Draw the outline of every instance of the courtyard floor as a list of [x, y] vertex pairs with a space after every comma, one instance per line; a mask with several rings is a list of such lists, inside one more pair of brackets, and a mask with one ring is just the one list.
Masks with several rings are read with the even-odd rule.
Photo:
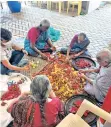
[[61, 14], [60, 14], [57, 12], [52, 11], [45, 9], [41, 9], [36, 7], [30, 6], [25, 6], [25, 4], [22, 8], [22, 12], [17, 14], [11, 14], [7, 7], [1, 11], [1, 17], [5, 17], [7, 21], [5, 22], [4, 20], [1, 24], [1, 26], [10, 30], [11, 30], [14, 36], [21, 36], [25, 37], [30, 27], [31, 28], [33, 26], [37, 26], [40, 22], [43, 19], [47, 19], [51, 22], [51, 26], [52, 26], [56, 29], [60, 30], [61, 34], [60, 40], [54, 43], [55, 46], [60, 47], [68, 46], [75, 33], [83, 32], [86, 33], [91, 42], [88, 48], [92, 56], [95, 57], [96, 53], [105, 47], [107, 47], [109, 42], [111, 39], [111, 5], [107, 5], [102, 8], [101, 8], [98, 10], [96, 10], [89, 14], [82, 16], [83, 15], [79, 16], [73, 17], [67, 15]]

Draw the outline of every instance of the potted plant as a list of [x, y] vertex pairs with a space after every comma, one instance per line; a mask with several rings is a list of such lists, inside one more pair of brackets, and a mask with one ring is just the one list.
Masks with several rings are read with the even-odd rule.
[[12, 13], [16, 13], [21, 11], [21, 3], [18, 1], [7, 1], [8, 5], [9, 8]]

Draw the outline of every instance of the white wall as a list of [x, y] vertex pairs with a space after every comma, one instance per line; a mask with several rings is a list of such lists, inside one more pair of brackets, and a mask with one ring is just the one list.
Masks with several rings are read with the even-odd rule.
[[102, 1], [96, 0], [98, 1], [94, 0], [93, 1], [89, 1], [88, 13], [92, 12], [93, 11], [99, 7], [101, 2]]

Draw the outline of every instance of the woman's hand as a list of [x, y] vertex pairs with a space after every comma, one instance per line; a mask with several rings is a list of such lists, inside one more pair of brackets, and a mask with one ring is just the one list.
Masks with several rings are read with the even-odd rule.
[[77, 57], [81, 54], [78, 53], [73, 56], [76, 57]]
[[30, 91], [28, 92], [21, 93], [20, 97], [30, 95], [32, 93]]
[[89, 71], [87, 70], [79, 70], [80, 73], [87, 73]]
[[71, 59], [74, 58], [78, 57], [80, 54], [78, 52], [77, 54], [73, 54], [71, 55]]
[[27, 55], [28, 55], [28, 52], [24, 49], [23, 48], [22, 52]]
[[53, 51], [56, 51], [56, 47], [54, 46], [53, 45], [50, 39], [47, 40], [49, 41], [47, 41], [49, 45]]
[[82, 74], [84, 73], [79, 73], [78, 76], [85, 79], [87, 78], [86, 75]]
[[42, 53], [40, 54], [41, 56], [44, 60], [48, 60], [48, 57], [44, 54]]
[[79, 73], [78, 76], [81, 78], [83, 78], [91, 84], [93, 85], [93, 81], [85, 75], [83, 73]]
[[29, 71], [30, 67], [30, 65], [27, 65], [23, 67], [22, 66], [21, 71]]
[[53, 46], [50, 48], [54, 51], [56, 51], [56, 48], [57, 47]]
[[65, 60], [66, 63], [69, 63], [70, 57], [68, 55]]
[[80, 73], [90, 73], [95, 72], [96, 73], [100, 70], [98, 69], [91, 69], [87, 70], [79, 70]]

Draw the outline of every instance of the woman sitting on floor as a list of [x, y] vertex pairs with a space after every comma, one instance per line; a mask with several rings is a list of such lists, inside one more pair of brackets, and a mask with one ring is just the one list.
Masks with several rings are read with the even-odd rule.
[[84, 88], [85, 91], [89, 94], [95, 96], [95, 97], [99, 102], [103, 102], [106, 95], [108, 91], [111, 86], [111, 52], [107, 49], [105, 49], [101, 51], [97, 54], [96, 58], [97, 56], [97, 60], [100, 66], [101, 67], [97, 69], [87, 70], [82, 70], [79, 72], [88, 73], [96, 72], [97, 74], [96, 78], [93, 80], [89, 78], [83, 74], [80, 74], [81, 77], [85, 79], [86, 79], [87, 83]]
[[[57, 124], [58, 120], [58, 114], [61, 110], [61, 103], [59, 99], [57, 98], [52, 90], [52, 88], [49, 79], [44, 75], [37, 75], [33, 80], [30, 87], [31, 94], [29, 95], [25, 95], [22, 97], [16, 102], [9, 107], [8, 112], [11, 112], [12, 117], [14, 118], [13, 125], [15, 127], [53, 127]], [[49, 98], [50, 97], [52, 98]]]
[[18, 67], [19, 62], [21, 61], [24, 55], [24, 54], [28, 55], [27, 51], [22, 48], [19, 47], [11, 42], [12, 37], [12, 33], [6, 29], [2, 28], [1, 29], [1, 47], [0, 52], [1, 58], [0, 60], [1, 74], [5, 75], [3, 74], [9, 74], [10, 72], [17, 71], [25, 71], [23, 70], [28, 71], [29, 69], [29, 67], [27, 66], [22, 67]]
[[66, 60], [67, 62], [71, 59], [75, 57], [77, 57], [83, 54], [88, 55], [87, 46], [88, 46], [90, 42], [87, 36], [85, 35], [87, 34], [81, 33], [76, 35], [75, 35], [72, 40], [68, 49], [67, 48], [63, 48], [61, 49], [61, 53], [66, 54], [67, 54]]
[[45, 52], [49, 52], [51, 53], [57, 49], [52, 45], [52, 44], [50, 39], [48, 35], [48, 29], [50, 26], [50, 25], [49, 21], [45, 20], [41, 21], [39, 26], [35, 27], [33, 27], [29, 30], [26, 38], [25, 41], [24, 47], [26, 51], [27, 51], [29, 55], [36, 56], [38, 56], [39, 53], [41, 55], [43, 59], [47, 59], [47, 56], [43, 53]]

